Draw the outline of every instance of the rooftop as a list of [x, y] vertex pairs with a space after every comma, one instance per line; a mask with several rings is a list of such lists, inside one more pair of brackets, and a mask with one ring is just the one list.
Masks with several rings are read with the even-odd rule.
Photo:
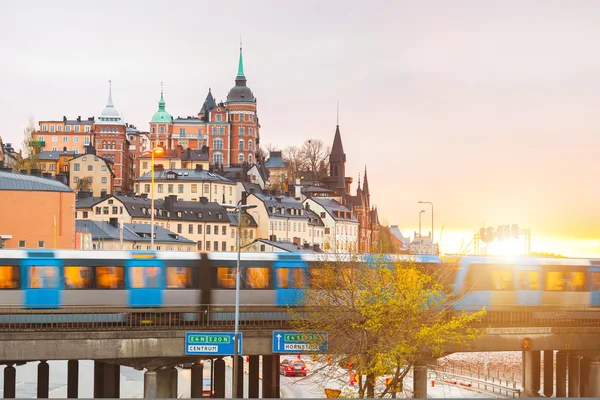
[[[176, 169], [162, 170], [159, 171], [155, 169], [155, 181], [168, 180], [208, 181], [220, 182], [228, 184], [236, 184], [233, 181], [209, 171], [201, 170]], [[151, 181], [151, 172], [149, 172], [136, 179], [136, 181]]]
[[[92, 240], [120, 240], [120, 228], [107, 222], [84, 220], [76, 220], [76, 232], [87, 232], [92, 234]], [[151, 225], [145, 224], [123, 223], [123, 241], [147, 242], [151, 242]], [[190, 244], [195, 244], [195, 242], [155, 224], [154, 230], [155, 236], [155, 242], [165, 243]]]
[[29, 191], [61, 192], [73, 192], [69, 187], [58, 181], [48, 178], [43, 178], [35, 176], [12, 173], [13, 172], [0, 171], [0, 190]]

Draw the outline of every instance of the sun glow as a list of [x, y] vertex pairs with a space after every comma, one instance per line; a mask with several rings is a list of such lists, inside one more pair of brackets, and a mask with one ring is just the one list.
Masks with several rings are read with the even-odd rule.
[[511, 256], [515, 256], [522, 255], [526, 254], [526, 250], [524, 240], [518, 239], [520, 240], [515, 239], [513, 240], [506, 240], [498, 242], [498, 241], [488, 244], [487, 254], [492, 255]]

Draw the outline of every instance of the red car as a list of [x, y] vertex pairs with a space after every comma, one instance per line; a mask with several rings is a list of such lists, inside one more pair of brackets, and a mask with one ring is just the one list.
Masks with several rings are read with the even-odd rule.
[[308, 371], [308, 370], [305, 364], [302, 360], [292, 360], [284, 359], [280, 365], [280, 374], [287, 376], [306, 376]]

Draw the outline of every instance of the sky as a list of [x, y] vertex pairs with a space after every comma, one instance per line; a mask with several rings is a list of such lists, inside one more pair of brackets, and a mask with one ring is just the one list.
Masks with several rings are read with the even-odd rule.
[[0, 97], [3, 140], [19, 147], [30, 116], [37, 120], [97, 116], [107, 102], [108, 80], [112, 79], [114, 104], [126, 121], [146, 131], [160, 96], [160, 82], [164, 82], [166, 108], [174, 117], [198, 114], [209, 87], [217, 100], [223, 100], [234, 83], [241, 35], [247, 83], [257, 97], [262, 143], [284, 148], [314, 137], [331, 144], [336, 126], [336, 104], [339, 100], [339, 123], [347, 159], [346, 172], [356, 182], [367, 166], [372, 203], [378, 207], [381, 222], [399, 226], [405, 235], [413, 236], [418, 227], [421, 208], [423, 234], [428, 234], [431, 220], [430, 206], [417, 204], [418, 200], [434, 202], [436, 240], [443, 225], [442, 248], [451, 253], [470, 242], [474, 231], [483, 226], [515, 224], [531, 230], [532, 249], [576, 256], [600, 256], [600, 195], [598, 153], [600, 146], [600, 54], [596, 49], [600, 31], [600, 1], [507, 0], [503, 1], [301, 1], [272, 0], [212, 2], [204, 1], [3, 1], [0, 17], [0, 73], [4, 95]]

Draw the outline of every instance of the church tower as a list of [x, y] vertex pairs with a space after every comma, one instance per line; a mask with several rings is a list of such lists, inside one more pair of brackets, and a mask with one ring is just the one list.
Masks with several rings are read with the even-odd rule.
[[166, 104], [164, 100], [163, 88], [161, 86], [161, 96], [158, 105], [158, 110], [153, 116], [150, 123], [150, 141], [151, 149], [161, 146], [167, 149], [172, 149], [171, 137], [173, 129], [173, 118], [166, 110]]

